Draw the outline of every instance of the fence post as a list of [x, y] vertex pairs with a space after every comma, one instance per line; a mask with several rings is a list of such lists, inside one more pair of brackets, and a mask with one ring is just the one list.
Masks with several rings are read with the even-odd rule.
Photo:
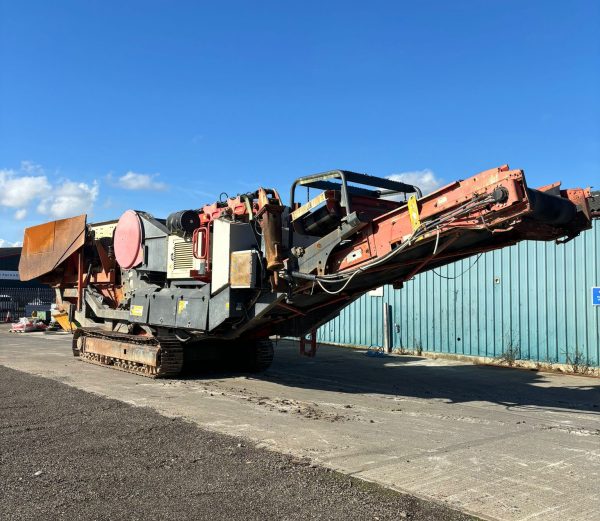
[[387, 302], [383, 302], [383, 348], [386, 353], [391, 353], [392, 349], [391, 341], [390, 328], [390, 306]]

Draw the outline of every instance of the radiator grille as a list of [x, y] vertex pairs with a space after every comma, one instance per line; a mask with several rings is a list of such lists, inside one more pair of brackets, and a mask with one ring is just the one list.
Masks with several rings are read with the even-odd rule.
[[174, 270], [189, 270], [193, 269], [194, 265], [194, 260], [192, 250], [192, 243], [189, 241], [184, 241], [180, 242], [174, 242], [174, 255], [173, 259], [174, 265], [173, 264]]

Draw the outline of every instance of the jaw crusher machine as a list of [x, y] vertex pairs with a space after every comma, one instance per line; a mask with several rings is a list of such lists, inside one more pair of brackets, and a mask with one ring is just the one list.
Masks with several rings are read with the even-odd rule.
[[[55, 288], [58, 308], [67, 314], [73, 330], [73, 354], [86, 361], [151, 377], [178, 376], [185, 363], [215, 356], [245, 371], [264, 371], [273, 359], [272, 335], [303, 337], [339, 314], [341, 309], [371, 289], [390, 283], [397, 288], [419, 273], [477, 254], [512, 245], [522, 240], [567, 241], [591, 227], [590, 190], [578, 189], [562, 190], [559, 182], [537, 189], [528, 188], [523, 170], [512, 170], [505, 165], [450, 184], [424, 197], [416, 186], [348, 171], [337, 170], [299, 178], [292, 184], [289, 206], [284, 205], [276, 190], [262, 188], [195, 209], [178, 211], [161, 220], [144, 211], [128, 210], [118, 220], [89, 224], [83, 215], [26, 228], [19, 270], [22, 281], [37, 278]], [[307, 192], [306, 203], [297, 200]]]

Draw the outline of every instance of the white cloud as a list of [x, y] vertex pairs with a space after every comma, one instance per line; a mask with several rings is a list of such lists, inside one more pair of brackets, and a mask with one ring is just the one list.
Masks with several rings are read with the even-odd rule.
[[22, 208], [26, 206], [34, 200], [44, 195], [50, 188], [50, 183], [45, 175], [24, 175], [20, 174], [26, 170], [18, 171], [4, 169], [0, 171], [0, 205], [12, 208]]
[[13, 242], [7, 241], [3, 239], [0, 239], [0, 248], [11, 247], [17, 247], [22, 246], [22, 242], [21, 241]]
[[158, 191], [166, 189], [167, 185], [161, 182], [155, 181], [155, 178], [160, 174], [146, 174], [130, 171], [118, 178], [118, 185], [124, 189], [133, 190], [154, 190]]
[[98, 184], [95, 180], [91, 186], [85, 183], [78, 183], [70, 181], [66, 181], [56, 188], [49, 196], [42, 199], [37, 208], [38, 212], [49, 215], [54, 218], [62, 218], [85, 213], [89, 213], [99, 193], [99, 188]]
[[432, 170], [428, 169], [423, 169], [423, 170], [404, 172], [387, 176], [388, 179], [402, 182], [416, 186], [420, 188], [424, 195], [430, 193], [443, 186], [444, 181], [436, 176]]
[[41, 166], [31, 161], [22, 161], [18, 169], [0, 169], [0, 209], [5, 208], [15, 209], [14, 220], [22, 220], [28, 215], [28, 211], [35, 203], [38, 212], [53, 218], [60, 218], [91, 212], [99, 193], [99, 184], [95, 181], [90, 184], [62, 178], [54, 180], [56, 176], [49, 178]]

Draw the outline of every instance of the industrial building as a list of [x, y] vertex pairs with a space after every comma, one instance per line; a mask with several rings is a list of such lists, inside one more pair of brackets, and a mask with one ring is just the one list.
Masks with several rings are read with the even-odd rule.
[[8, 320], [14, 320], [26, 315], [28, 310], [45, 310], [54, 300], [54, 292], [50, 287], [43, 285], [36, 279], [24, 282], [19, 279], [18, 267], [21, 254], [21, 247], [0, 248], [0, 322]]
[[[481, 254], [416, 276], [399, 290], [386, 286], [363, 296], [344, 309], [338, 317], [319, 329], [318, 341], [326, 343], [367, 347], [374, 346], [383, 347], [386, 342], [385, 321], [390, 348], [402, 350], [499, 359], [509, 357], [547, 364], [579, 364], [596, 366], [600, 365], [600, 305], [592, 301], [594, 287], [600, 286], [600, 223], [595, 219], [592, 228], [564, 245], [557, 245], [553, 242], [523, 242], [509, 248]], [[384, 320], [385, 308], [389, 313], [388, 321]]]

